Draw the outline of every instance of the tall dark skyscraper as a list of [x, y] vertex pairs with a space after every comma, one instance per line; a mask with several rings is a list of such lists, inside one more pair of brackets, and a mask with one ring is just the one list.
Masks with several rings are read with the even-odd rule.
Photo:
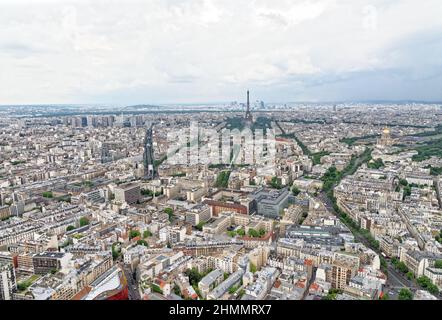
[[144, 166], [144, 179], [148, 180], [152, 180], [158, 176], [157, 170], [155, 166], [154, 152], [153, 143], [153, 123], [146, 131], [144, 142], [143, 164]]
[[249, 91], [247, 91], [247, 104], [246, 109], [245, 120], [246, 124], [250, 124], [249, 125], [253, 123], [253, 117], [251, 113], [250, 106], [250, 100]]

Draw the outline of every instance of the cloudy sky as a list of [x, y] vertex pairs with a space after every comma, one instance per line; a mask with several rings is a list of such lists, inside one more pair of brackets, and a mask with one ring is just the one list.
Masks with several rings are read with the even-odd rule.
[[213, 102], [243, 100], [245, 91], [250, 88], [253, 98], [270, 102], [299, 101], [386, 100], [442, 100], [442, 1], [436, 0], [142, 0], [0, 0], [0, 104], [59, 103], [112, 103], [116, 104]]

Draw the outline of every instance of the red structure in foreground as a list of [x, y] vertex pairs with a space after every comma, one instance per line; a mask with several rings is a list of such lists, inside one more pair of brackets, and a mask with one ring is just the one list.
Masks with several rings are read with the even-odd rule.
[[78, 294], [74, 298], [74, 300], [128, 300], [128, 287], [127, 280], [125, 276], [123, 271], [118, 267], [114, 267], [101, 276], [90, 285], [85, 288]]

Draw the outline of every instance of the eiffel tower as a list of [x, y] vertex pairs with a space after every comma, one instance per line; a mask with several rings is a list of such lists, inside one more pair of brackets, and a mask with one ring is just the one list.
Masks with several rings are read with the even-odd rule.
[[247, 125], [251, 125], [253, 122], [253, 117], [250, 108], [250, 104], [249, 91], [247, 91], [247, 104], [246, 108], [245, 121]]

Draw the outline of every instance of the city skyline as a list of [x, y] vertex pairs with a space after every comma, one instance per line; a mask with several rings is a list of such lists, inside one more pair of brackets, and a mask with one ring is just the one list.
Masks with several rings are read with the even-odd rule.
[[[282, 318], [306, 301], [334, 300], [333, 307], [345, 302], [391, 300], [405, 301], [442, 300], [442, 50], [442, 2], [434, 0], [357, 0], [1, 0], [0, 5], [0, 221], [0, 306], [5, 301], [80, 301], [119, 300], [142, 301], [167, 317], [263, 316]], [[117, 309], [126, 316], [136, 304]], [[33, 302], [29, 309], [38, 314]], [[307, 302], [305, 309], [316, 312]]]

